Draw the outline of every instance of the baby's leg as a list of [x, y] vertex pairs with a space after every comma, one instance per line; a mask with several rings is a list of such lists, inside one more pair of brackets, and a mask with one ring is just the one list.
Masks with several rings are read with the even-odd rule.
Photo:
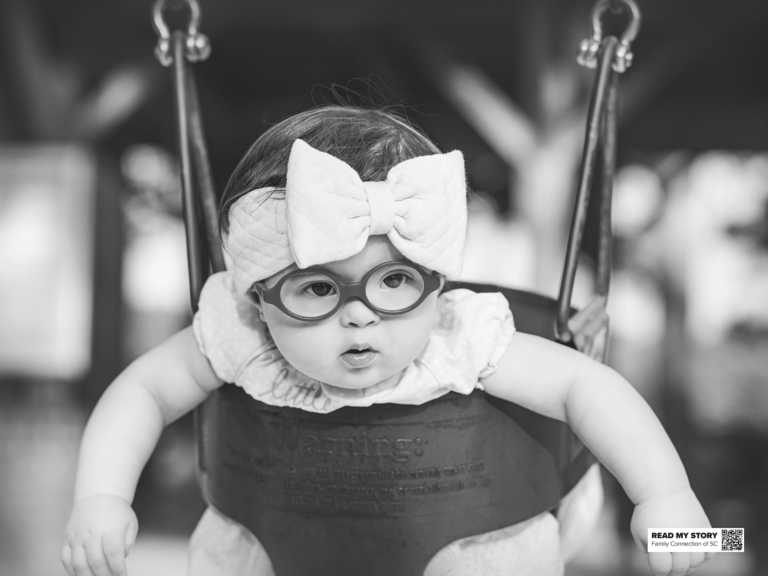
[[270, 560], [265, 550], [252, 533], [237, 523], [224, 516], [210, 506], [202, 516], [190, 540], [189, 567], [189, 576], [275, 576]]
[[463, 539], [453, 543], [440, 551], [430, 562], [425, 571], [423, 576], [562, 576], [564, 568], [560, 547], [558, 520], [551, 514], [547, 512], [513, 526], [478, 536]]

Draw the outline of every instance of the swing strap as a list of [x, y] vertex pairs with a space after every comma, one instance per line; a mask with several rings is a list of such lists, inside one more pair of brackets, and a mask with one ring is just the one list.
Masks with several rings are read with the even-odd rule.
[[[197, 305], [203, 285], [211, 271], [216, 272], [225, 270], [224, 258], [219, 237], [217, 199], [206, 145], [195, 80], [187, 61], [194, 62], [205, 60], [210, 55], [210, 44], [206, 36], [198, 32], [201, 14], [197, 0], [156, 0], [153, 9], [153, 24], [159, 37], [155, 55], [163, 66], [171, 67], [175, 102], [178, 152], [181, 164], [182, 207], [186, 233], [187, 254], [190, 280], [190, 299], [193, 312], [197, 312]], [[190, 14], [187, 31], [176, 30], [171, 33], [163, 17], [165, 9], [179, 9], [186, 5]], [[195, 170], [199, 188], [196, 196], [193, 170]], [[201, 220], [205, 230], [205, 243], [201, 239]]]
[[[587, 126], [575, 204], [572, 219], [559, 295], [555, 332], [558, 340], [564, 343], [575, 342], [580, 350], [585, 344], [592, 348], [597, 331], [607, 332], [607, 318], [605, 308], [609, 288], [612, 249], [611, 206], [616, 153], [616, 122], [618, 73], [624, 72], [632, 61], [631, 43], [638, 33], [641, 19], [639, 9], [633, 0], [598, 0], [591, 13], [592, 36], [582, 41], [577, 61], [584, 66], [597, 69], [589, 104]], [[590, 194], [597, 171], [601, 190], [598, 258], [596, 288], [597, 296], [580, 317], [571, 318], [571, 299], [588, 209]], [[630, 22], [620, 40], [613, 36], [602, 37], [602, 15], [609, 10], [629, 10]], [[604, 359], [605, 348], [604, 343], [588, 354], [599, 360]]]

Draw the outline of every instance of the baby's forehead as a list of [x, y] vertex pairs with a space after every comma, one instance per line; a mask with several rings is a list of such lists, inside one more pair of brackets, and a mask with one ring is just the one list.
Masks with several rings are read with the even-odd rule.
[[[385, 235], [369, 237], [363, 249], [359, 252], [343, 260], [316, 265], [311, 267], [327, 271], [345, 281], [359, 281], [369, 270], [382, 263], [394, 261], [408, 261], [403, 255], [391, 242]], [[268, 287], [276, 284], [279, 279], [291, 272], [300, 269], [294, 262], [288, 267], [264, 281]]]

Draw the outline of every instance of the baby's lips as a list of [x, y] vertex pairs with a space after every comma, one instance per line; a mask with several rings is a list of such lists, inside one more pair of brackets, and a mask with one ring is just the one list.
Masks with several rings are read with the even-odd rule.
[[361, 343], [357, 343], [352, 345], [344, 351], [344, 353], [353, 352], [357, 352], [371, 350], [369, 351], [377, 352], [377, 350], [371, 346], [366, 342]]

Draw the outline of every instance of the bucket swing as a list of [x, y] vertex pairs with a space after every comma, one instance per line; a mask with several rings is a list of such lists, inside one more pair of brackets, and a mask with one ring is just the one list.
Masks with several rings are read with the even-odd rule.
[[[253, 532], [267, 551], [277, 576], [335, 575], [340, 576], [420, 576], [431, 558], [446, 545], [463, 538], [507, 527], [555, 508], [596, 460], [566, 424], [478, 391], [466, 396], [452, 393], [422, 405], [376, 404], [367, 408], [346, 407], [325, 415], [260, 403], [235, 385], [223, 385], [198, 408], [195, 415], [199, 481], [205, 502]], [[614, 2], [630, 13], [630, 24], [621, 39], [602, 35], [601, 15], [611, 6], [611, 0], [599, 0], [592, 11], [592, 37], [583, 41], [578, 62], [597, 70], [592, 92], [576, 201], [558, 300], [516, 289], [454, 281], [444, 289], [466, 288], [478, 292], [501, 292], [508, 300], [518, 330], [561, 342], [603, 360], [607, 321], [604, 308], [609, 288], [611, 247], [610, 206], [615, 162], [617, 77], [631, 64], [631, 43], [639, 29], [640, 13], [632, 0]], [[192, 305], [194, 311], [207, 273], [225, 270], [217, 229], [216, 204], [194, 80], [188, 63], [207, 58], [211, 46], [198, 30], [200, 10], [196, 0], [185, 0], [191, 15], [188, 30], [170, 32], [162, 19], [167, 0], [156, 0], [153, 19], [160, 39], [155, 53], [163, 65], [172, 67]], [[595, 301], [582, 312], [575, 312], [570, 303], [594, 172], [600, 171], [600, 237]]]

